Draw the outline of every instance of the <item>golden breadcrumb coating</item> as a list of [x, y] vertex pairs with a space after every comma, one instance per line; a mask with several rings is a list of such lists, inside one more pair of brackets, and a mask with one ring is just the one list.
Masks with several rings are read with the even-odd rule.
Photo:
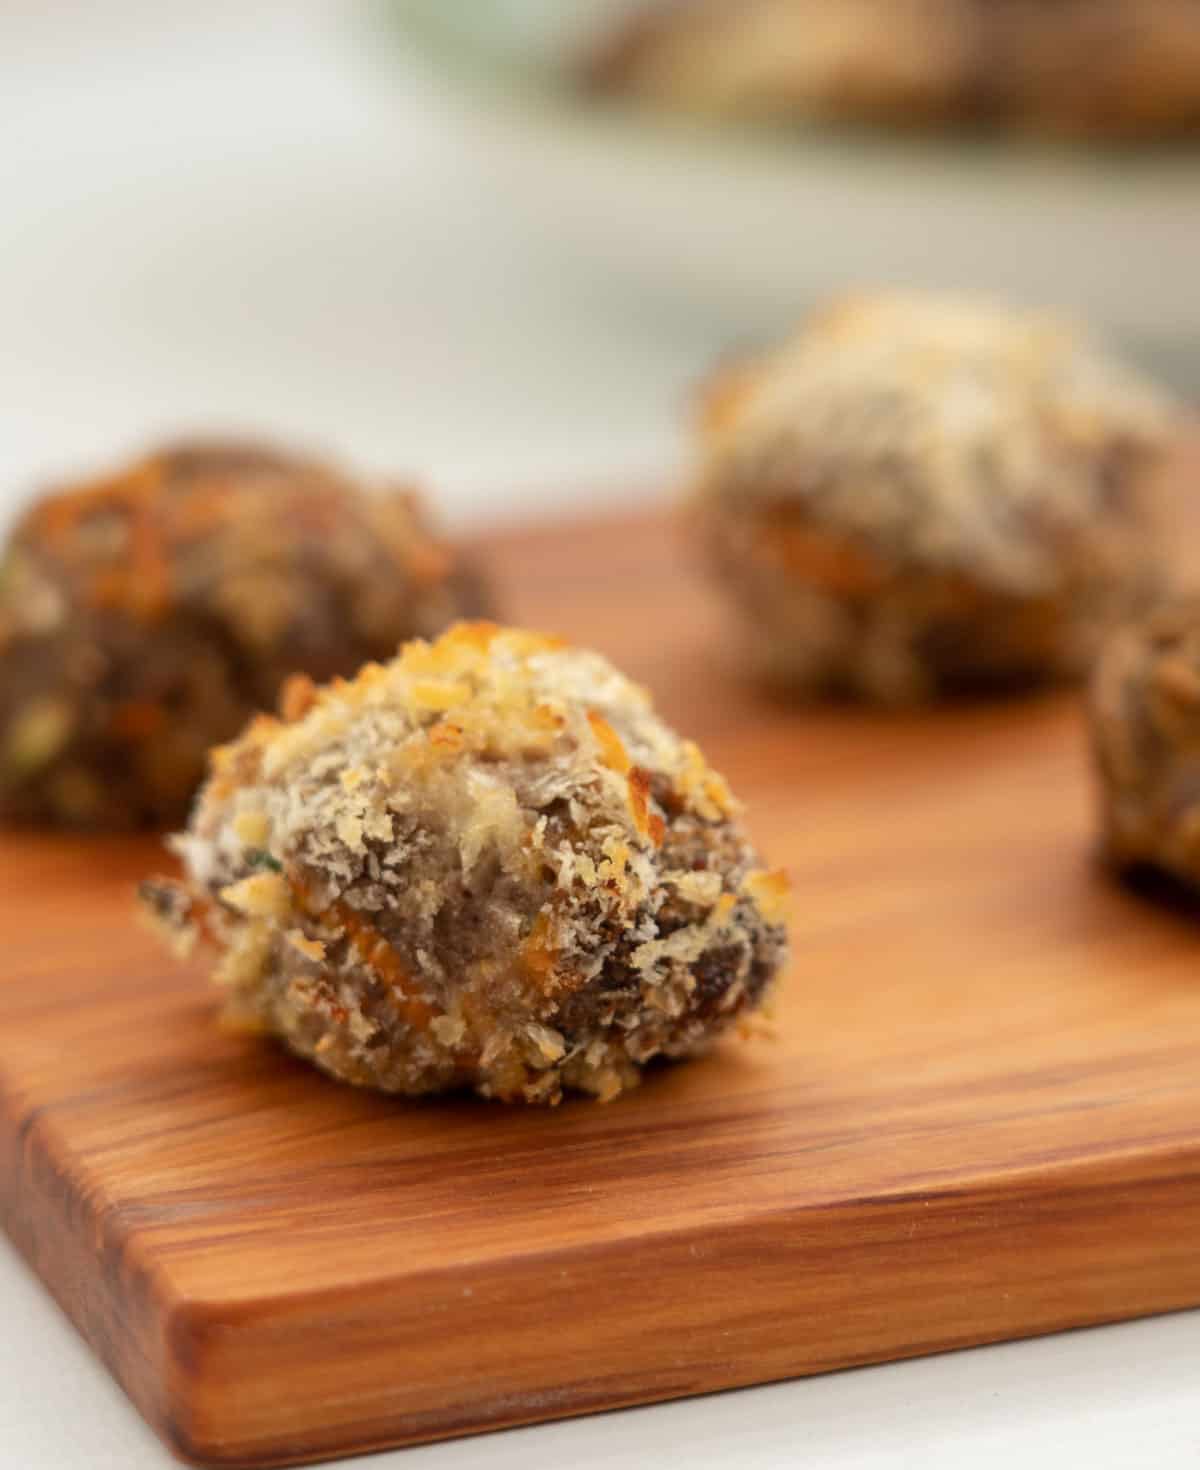
[[634, 1084], [648, 1059], [696, 1055], [761, 1001], [784, 960], [784, 875], [764, 871], [737, 820], [737, 803], [695, 746], [658, 720], [647, 695], [599, 656], [533, 633], [478, 623], [458, 625], [433, 643], [412, 641], [395, 660], [320, 690], [296, 680], [285, 693], [281, 719], [259, 717], [236, 742], [218, 751], [188, 831], [176, 841], [187, 871], [184, 884], [147, 884], [144, 899], [176, 936], [203, 931], [221, 952], [216, 973], [233, 1023], [264, 1028], [342, 1080], [410, 1095], [468, 1086], [500, 1100], [555, 1103], [568, 1088], [608, 1099]]
[[1194, 886], [1200, 886], [1200, 600], [1193, 597], [1166, 605], [1111, 636], [1098, 660], [1090, 688], [1089, 711], [1091, 732], [1099, 779], [1102, 832], [1107, 855], [1120, 866], [1153, 865]]
[[1056, 318], [966, 299], [884, 294], [845, 298], [817, 314], [777, 351], [719, 374], [707, 397], [694, 521], [707, 559], [744, 615], [753, 655], [776, 678], [793, 685], [842, 689], [884, 700], [918, 700], [948, 688], [1077, 675], [1089, 662], [1099, 638], [1115, 619], [1146, 603], [1170, 578], [1170, 505], [1159, 471], [1173, 442], [1178, 413], [1165, 395]]
[[0, 813], [20, 819], [96, 827], [173, 823], [183, 820], [213, 743], [232, 737], [256, 709], [272, 705], [287, 674], [300, 669], [320, 678], [353, 671], [367, 658], [389, 656], [404, 638], [438, 631], [457, 616], [484, 611], [473, 573], [430, 529], [414, 492], [385, 486], [375, 495], [322, 463], [251, 445], [203, 443], [168, 447], [106, 479], [45, 496], [16, 525], [0, 563]]

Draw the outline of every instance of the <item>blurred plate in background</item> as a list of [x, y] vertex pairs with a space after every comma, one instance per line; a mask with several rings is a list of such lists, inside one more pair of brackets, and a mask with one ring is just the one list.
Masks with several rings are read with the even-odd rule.
[[446, 82], [500, 206], [524, 216], [560, 261], [618, 280], [633, 299], [685, 312], [733, 338], [771, 332], [822, 292], [863, 283], [982, 289], [1022, 300], [1058, 305], [1100, 323], [1178, 378], [1200, 370], [1200, 297], [1193, 288], [1200, 223], [1200, 146], [1099, 148], [1012, 138], [905, 136], [809, 127], [781, 129], [723, 126], [590, 99], [570, 83], [571, 62], [594, 27], [630, 8], [628, 0], [586, 0], [570, 6], [543, 0], [389, 0], [401, 34]]

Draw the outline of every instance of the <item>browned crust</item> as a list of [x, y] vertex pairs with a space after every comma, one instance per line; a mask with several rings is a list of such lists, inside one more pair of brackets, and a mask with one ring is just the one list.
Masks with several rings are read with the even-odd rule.
[[[456, 616], [484, 609], [486, 595], [476, 571], [430, 529], [421, 499], [409, 487], [364, 487], [322, 462], [238, 443], [169, 446], [112, 476], [45, 496], [29, 510], [8, 541], [0, 590], [0, 813], [11, 818], [103, 827], [179, 822], [202, 777], [207, 746], [231, 737], [256, 709], [269, 705], [295, 669], [321, 678], [354, 672], [366, 659], [388, 656], [405, 637], [436, 631]], [[304, 698], [300, 683], [288, 698]]]
[[568, 1089], [608, 1098], [633, 1085], [650, 1058], [695, 1055], [761, 1003], [783, 960], [785, 875], [764, 871], [736, 821], [736, 805], [720, 776], [654, 716], [647, 697], [602, 659], [536, 633], [475, 622], [455, 626], [434, 643], [409, 642], [396, 659], [320, 689], [299, 683], [286, 690], [281, 717], [258, 717], [237, 741], [214, 752], [213, 774], [180, 845], [191, 874], [181, 893], [154, 884], [146, 895], [159, 917], [193, 929], [198, 911], [219, 952], [217, 972], [235, 1024], [264, 1027], [341, 1080], [412, 1094], [467, 1084], [499, 1100], [554, 1104]]

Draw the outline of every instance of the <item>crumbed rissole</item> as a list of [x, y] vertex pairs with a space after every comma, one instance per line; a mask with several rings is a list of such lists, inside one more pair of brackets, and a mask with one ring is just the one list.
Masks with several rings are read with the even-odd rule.
[[34, 504], [14, 530], [0, 562], [0, 814], [21, 820], [104, 828], [183, 821], [212, 744], [233, 737], [256, 710], [273, 705], [284, 678], [297, 669], [322, 679], [355, 671], [366, 658], [390, 656], [404, 638], [437, 632], [457, 617], [484, 612], [474, 572], [432, 532], [419, 499], [410, 489], [361, 487], [326, 464], [253, 446], [203, 442], [167, 448], [103, 480], [49, 495]]
[[186, 881], [146, 884], [144, 902], [185, 943], [201, 932], [216, 945], [229, 1019], [270, 1032], [344, 1081], [410, 1095], [467, 1086], [508, 1101], [557, 1102], [566, 1088], [609, 1099], [635, 1083], [650, 1058], [694, 1056], [761, 1003], [783, 960], [785, 878], [763, 869], [737, 821], [737, 803], [695, 746], [658, 720], [647, 695], [599, 656], [532, 633], [477, 623], [458, 625], [435, 642], [413, 641], [393, 661], [321, 690], [299, 679], [286, 690], [281, 719], [259, 717], [236, 742], [218, 750], [188, 832], [176, 840]]
[[955, 124], [1104, 137], [1146, 136], [1185, 133], [1200, 127], [1200, 7], [1195, 0], [656, 0], [623, 20], [588, 53], [585, 80], [591, 88], [701, 113], [924, 126]]
[[1089, 717], [1099, 779], [1102, 829], [1106, 854], [1119, 866], [1153, 865], [1194, 886], [1200, 886], [1200, 599], [1193, 597], [1166, 605], [1112, 636], [1097, 663], [1090, 689]]
[[947, 690], [1074, 676], [1086, 669], [1105, 630], [1161, 593], [1173, 577], [1174, 504], [1162, 472], [1175, 438], [1178, 411], [1164, 394], [1056, 318], [968, 299], [882, 294], [845, 298], [820, 311], [777, 351], [730, 368], [715, 379], [708, 395], [693, 522], [704, 556], [740, 612], [750, 653], [770, 676], [792, 686], [847, 691], [886, 701], [913, 701]]

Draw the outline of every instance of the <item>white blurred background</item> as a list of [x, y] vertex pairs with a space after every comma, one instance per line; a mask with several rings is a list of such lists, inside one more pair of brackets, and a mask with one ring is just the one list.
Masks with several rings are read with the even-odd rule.
[[979, 287], [1089, 315], [1191, 391], [1200, 385], [1200, 302], [1193, 285], [1200, 230], [1200, 155], [1193, 146], [1131, 153], [828, 135], [722, 136], [670, 120], [615, 115], [515, 85], [496, 55], [630, 0], [170, 0], [8, 0], [0, 5], [0, 524], [35, 487], [64, 474], [103, 468], [163, 435], [211, 431], [271, 435], [425, 481], [453, 523], [564, 514], [601, 501], [635, 501], [679, 476], [689, 388], [727, 345], [783, 329], [814, 295], [849, 283]]
[[509, 518], [604, 494], [634, 498], [678, 459], [678, 404], [714, 337], [675, 318], [668, 332], [528, 258], [521, 229], [482, 184], [470, 136], [456, 127], [422, 67], [380, 29], [377, 12], [337, 0], [242, 0], [237, 5], [188, 0], [9, 0], [0, 6], [0, 519], [36, 484], [63, 472], [100, 467], [161, 434], [205, 429], [258, 431], [329, 449], [372, 468], [411, 471], [430, 482], [452, 518]]

